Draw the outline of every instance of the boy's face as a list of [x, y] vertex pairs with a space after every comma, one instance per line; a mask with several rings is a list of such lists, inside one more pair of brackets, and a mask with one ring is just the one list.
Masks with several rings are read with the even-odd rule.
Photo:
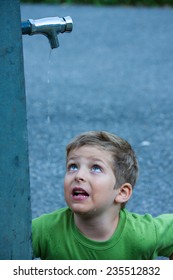
[[112, 167], [112, 163], [113, 161], [111, 153], [93, 146], [84, 146], [77, 149], [72, 150], [69, 154], [67, 161], [67, 168], [64, 183], [65, 198], [68, 205], [74, 213], [79, 214], [96, 215], [105, 213], [110, 214], [113, 209], [114, 212], [115, 202], [115, 198], [117, 194], [117, 190], [115, 188], [116, 179]]

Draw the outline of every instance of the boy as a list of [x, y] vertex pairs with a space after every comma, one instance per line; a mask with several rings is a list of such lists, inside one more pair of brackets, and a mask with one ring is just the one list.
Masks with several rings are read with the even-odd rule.
[[82, 134], [77, 137], [68, 144], [66, 150], [66, 172], [64, 182], [65, 199], [67, 203], [68, 207], [56, 211], [33, 220], [33, 246], [34, 256], [49, 260], [65, 259], [78, 260], [145, 260], [155, 259], [159, 256], [164, 256], [171, 259], [173, 251], [173, 215], [167, 214], [154, 218], [150, 214], [140, 215], [128, 212], [125, 207], [132, 194], [132, 190], [136, 182], [138, 174], [138, 166], [135, 154], [129, 143], [117, 136], [103, 131], [91, 131]]

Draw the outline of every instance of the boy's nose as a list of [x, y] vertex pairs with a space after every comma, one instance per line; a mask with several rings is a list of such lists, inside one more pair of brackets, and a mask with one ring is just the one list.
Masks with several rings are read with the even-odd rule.
[[85, 170], [79, 169], [77, 173], [76, 174], [75, 179], [77, 182], [81, 181], [82, 182], [86, 181], [86, 175], [84, 171]]

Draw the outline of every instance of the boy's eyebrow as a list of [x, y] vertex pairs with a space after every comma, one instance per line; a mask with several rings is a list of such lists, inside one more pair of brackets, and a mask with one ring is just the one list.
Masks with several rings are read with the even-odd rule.
[[[67, 156], [67, 160], [71, 160], [79, 158], [80, 158], [82, 157], [77, 155], [75, 156], [76, 155], [68, 157]], [[87, 158], [97, 161], [102, 161], [102, 159], [90, 156]]]
[[67, 161], [76, 159], [77, 158], [79, 157], [77, 156], [70, 156], [72, 157], [67, 157]]
[[[87, 157], [90, 159], [96, 162], [100, 162], [101, 163], [106, 164], [106, 162], [99, 158], [90, 156], [91, 157]], [[72, 156], [67, 158], [67, 162], [71, 160], [75, 160], [81, 157], [82, 156]]]

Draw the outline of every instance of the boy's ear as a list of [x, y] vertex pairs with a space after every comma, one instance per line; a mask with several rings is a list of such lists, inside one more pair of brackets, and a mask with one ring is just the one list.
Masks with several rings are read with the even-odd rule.
[[132, 194], [132, 187], [130, 183], [125, 183], [117, 190], [117, 194], [115, 198], [115, 202], [118, 203], [126, 203], [130, 198]]

